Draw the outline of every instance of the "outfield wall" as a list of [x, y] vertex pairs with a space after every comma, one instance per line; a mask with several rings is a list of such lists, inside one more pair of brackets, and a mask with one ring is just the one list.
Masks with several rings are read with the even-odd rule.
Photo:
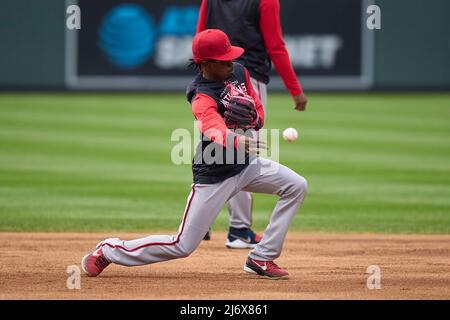
[[[111, 36], [108, 32], [115, 19], [110, 17], [108, 27], [105, 17], [125, 1], [111, 0], [104, 2], [97, 0], [43, 0], [37, 1], [15, 0], [3, 0], [0, 4], [0, 89], [45, 89], [50, 90], [79, 89], [160, 90], [170, 88], [181, 91], [192, 74], [184, 68], [194, 30], [199, 1], [193, 0], [169, 0], [162, 2], [135, 0], [150, 16], [150, 32], [143, 37], [152, 43], [142, 49], [141, 55], [124, 55], [115, 48], [104, 48]], [[450, 89], [450, 1], [444, 0], [425, 1], [421, 0], [329, 0], [318, 3], [314, 0], [281, 0], [281, 11], [283, 29], [295, 69], [306, 90], [436, 89]], [[81, 9], [81, 30], [70, 30], [66, 29], [67, 5], [78, 3]], [[381, 30], [369, 30], [366, 26], [367, 8], [373, 2], [381, 8]], [[275, 72], [270, 85], [271, 90], [284, 89]]]

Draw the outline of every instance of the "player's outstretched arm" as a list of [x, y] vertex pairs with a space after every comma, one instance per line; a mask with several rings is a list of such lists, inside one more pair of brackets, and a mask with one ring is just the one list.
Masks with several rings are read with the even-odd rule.
[[260, 21], [260, 29], [269, 55], [286, 87], [293, 97], [295, 110], [302, 111], [306, 109], [307, 99], [302, 89], [294, 71], [282, 34], [280, 19], [280, 7], [279, 0], [261, 0], [260, 5], [261, 20]]

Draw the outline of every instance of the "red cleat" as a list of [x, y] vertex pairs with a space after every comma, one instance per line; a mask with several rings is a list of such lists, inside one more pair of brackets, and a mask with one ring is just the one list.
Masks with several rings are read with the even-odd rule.
[[287, 279], [289, 275], [287, 271], [281, 268], [276, 264], [272, 261], [263, 261], [252, 259], [249, 256], [244, 267], [244, 271], [262, 276], [268, 279], [274, 280], [283, 279]]
[[99, 275], [110, 263], [105, 257], [102, 252], [102, 248], [101, 247], [97, 249], [92, 253], [83, 257], [81, 264], [82, 269], [87, 275], [91, 277], [95, 277]]

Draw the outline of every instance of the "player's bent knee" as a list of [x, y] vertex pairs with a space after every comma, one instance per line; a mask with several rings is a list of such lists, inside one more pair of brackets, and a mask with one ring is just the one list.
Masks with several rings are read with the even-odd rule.
[[308, 188], [308, 184], [307, 180], [303, 177], [302, 176], [298, 176], [297, 183], [296, 182], [297, 188], [300, 192], [306, 192]]
[[179, 252], [179, 258], [184, 258], [189, 256], [192, 252], [192, 251], [187, 250], [183, 248], [181, 248], [181, 250]]
[[187, 257], [194, 252], [197, 247], [195, 246], [190, 245], [186, 246], [184, 245], [180, 245], [179, 256], [180, 258], [184, 258]]
[[292, 178], [290, 182], [291, 182], [287, 190], [286, 189], [286, 193], [292, 196], [297, 197], [303, 196], [307, 193], [308, 184], [307, 180], [303, 177], [299, 175], [296, 175], [296, 176]]

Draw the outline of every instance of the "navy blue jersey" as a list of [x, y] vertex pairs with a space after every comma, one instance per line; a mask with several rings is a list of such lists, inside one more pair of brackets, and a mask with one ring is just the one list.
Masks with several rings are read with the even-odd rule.
[[[228, 148], [226, 148], [222, 145], [212, 141], [207, 137], [202, 135], [202, 140], [197, 146], [192, 166], [194, 183], [212, 184], [220, 182], [241, 172], [248, 164], [250, 156], [242, 151], [236, 151], [234, 147], [233, 135], [228, 136], [229, 141], [227, 142]], [[186, 92], [187, 96], [187, 100], [191, 103], [197, 94], [205, 94], [214, 99], [217, 105], [217, 112], [223, 117], [226, 110], [225, 105], [231, 95], [240, 94], [247, 94], [245, 67], [238, 63], [234, 63], [234, 71], [230, 78], [225, 81], [212, 81], [205, 78], [199, 73], [192, 83], [188, 87]], [[212, 155], [214, 158], [214, 163], [205, 163], [205, 155]]]

